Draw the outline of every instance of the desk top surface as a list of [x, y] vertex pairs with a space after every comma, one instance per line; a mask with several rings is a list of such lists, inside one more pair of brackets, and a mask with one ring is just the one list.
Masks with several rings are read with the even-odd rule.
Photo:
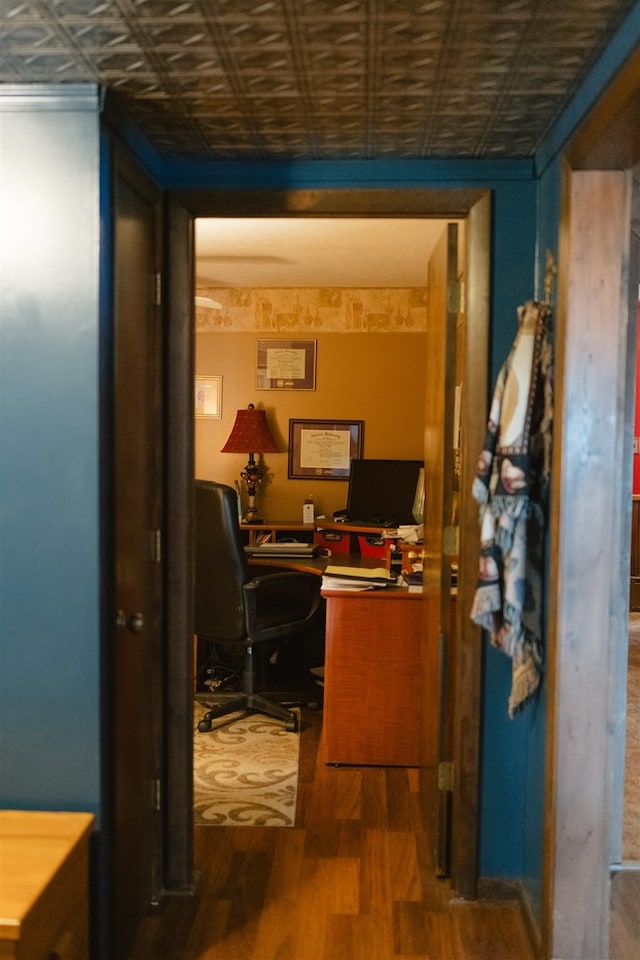
[[92, 814], [80, 813], [2, 810], [0, 814], [0, 937], [9, 940], [19, 939], [21, 927], [32, 906], [73, 850], [92, 830], [94, 819]]
[[[327, 566], [338, 567], [356, 567], [363, 571], [380, 568], [380, 559], [372, 557], [364, 557], [359, 554], [339, 554], [331, 557], [291, 558], [266, 557], [262, 558], [250, 557], [249, 562], [251, 570], [262, 567], [286, 569], [313, 573], [322, 576]], [[422, 592], [409, 592], [406, 586], [389, 586], [374, 590], [351, 591], [324, 589], [323, 596], [358, 597], [375, 597], [379, 599], [383, 597], [398, 599], [405, 598], [422, 599]]]
[[257, 557], [253, 555], [248, 557], [250, 567], [261, 566], [277, 567], [298, 570], [304, 570], [322, 575], [329, 564], [333, 566], [358, 567], [363, 570], [379, 568], [381, 564], [380, 558], [364, 557], [359, 554], [337, 554], [329, 557], [316, 556], [312, 557], [281, 557], [273, 556]]
[[284, 531], [328, 530], [346, 533], [358, 533], [381, 536], [385, 535], [390, 539], [398, 539], [398, 529], [390, 528], [379, 525], [361, 525], [344, 521], [333, 521], [319, 516], [312, 523], [306, 523], [289, 520], [263, 520], [259, 522], [241, 522], [241, 529], [258, 532], [275, 530]]

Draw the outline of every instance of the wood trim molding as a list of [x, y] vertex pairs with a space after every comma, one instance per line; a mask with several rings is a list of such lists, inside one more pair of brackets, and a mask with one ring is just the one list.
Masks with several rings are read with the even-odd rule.
[[375, 216], [403, 217], [420, 216], [434, 218], [465, 218], [472, 207], [488, 192], [485, 188], [464, 188], [389, 189], [364, 188], [360, 189], [300, 189], [288, 190], [276, 189], [266, 190], [244, 189], [208, 190], [180, 190], [175, 194], [196, 217], [217, 216], [237, 217], [286, 216], [358, 217]]
[[[447, 218], [469, 218], [467, 321], [469, 331], [467, 376], [469, 384], [469, 405], [462, 422], [467, 424], [467, 467], [463, 466], [463, 485], [470, 490], [470, 480], [484, 436], [488, 395], [487, 383], [488, 377], [487, 363], [479, 361], [488, 354], [491, 224], [491, 192], [488, 188], [442, 189], [265, 190], [175, 191], [171, 198], [185, 206], [191, 216], [336, 216], [385, 216]], [[459, 614], [464, 625], [461, 635], [460, 660], [463, 677], [456, 702], [459, 713], [456, 754], [458, 787], [453, 816], [452, 881], [460, 896], [475, 897], [478, 865], [478, 841], [480, 727], [481, 645], [478, 630], [468, 618], [468, 604]], [[459, 596], [467, 596], [475, 587], [478, 548], [468, 544], [471, 567], [461, 566]], [[461, 536], [473, 544], [478, 541], [477, 507], [473, 503], [462, 525]], [[171, 735], [179, 750], [180, 732], [186, 723], [191, 734], [191, 712], [177, 709], [171, 719], [178, 729]], [[182, 683], [185, 667], [178, 664], [169, 684]], [[175, 865], [184, 880], [188, 879], [188, 856]], [[186, 531], [191, 521], [190, 513], [181, 520]], [[189, 651], [181, 654], [191, 664]], [[170, 505], [175, 499], [170, 491]], [[172, 389], [181, 389], [178, 382]]]
[[167, 207], [167, 276], [168, 300], [165, 312], [166, 319], [167, 419], [167, 468], [165, 556], [166, 600], [165, 658], [166, 684], [165, 729], [166, 763], [164, 771], [165, 845], [164, 881], [168, 893], [191, 893], [194, 887], [193, 838], [193, 675], [190, 641], [193, 635], [192, 618], [192, 589], [193, 579], [191, 502], [193, 489], [194, 433], [192, 409], [194, 358], [193, 289], [193, 221], [177, 201], [169, 200]]
[[586, 960], [608, 956], [609, 864], [611, 845], [611, 782], [616, 728], [612, 712], [617, 656], [626, 643], [628, 588], [614, 559], [628, 552], [622, 538], [625, 471], [631, 474], [622, 451], [626, 414], [628, 329], [629, 325], [628, 272], [631, 176], [622, 172], [568, 171], [560, 233], [556, 368], [556, 402], [551, 524], [550, 619], [548, 654], [549, 710], [547, 736], [545, 880], [542, 924], [544, 956]]
[[573, 169], [628, 169], [640, 161], [640, 47], [635, 52], [620, 71], [581, 126], [567, 151], [567, 157]]
[[[488, 194], [472, 206], [467, 223], [466, 277], [467, 284], [465, 332], [462, 364], [463, 398], [461, 416], [461, 470], [459, 502], [460, 538], [458, 581], [456, 666], [455, 691], [454, 763], [456, 771], [456, 789], [453, 796], [452, 883], [460, 896], [475, 897], [478, 873], [479, 766], [480, 754], [479, 720], [481, 713], [482, 640], [480, 628], [471, 621], [469, 613], [477, 581], [477, 559], [480, 550], [477, 505], [470, 493], [478, 455], [484, 441], [488, 403], [488, 355], [489, 335], [491, 202]], [[468, 736], [473, 729], [478, 731], [478, 736]]]

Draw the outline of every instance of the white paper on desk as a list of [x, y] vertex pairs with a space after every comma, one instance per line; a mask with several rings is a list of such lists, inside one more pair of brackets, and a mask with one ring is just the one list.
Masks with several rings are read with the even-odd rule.
[[371, 581], [346, 578], [337, 578], [323, 576], [322, 581], [322, 589], [342, 591], [360, 592], [368, 590], [372, 590], [385, 587], [384, 583], [372, 583]]
[[397, 531], [398, 537], [406, 543], [416, 543], [422, 541], [424, 528], [422, 524], [418, 525], [414, 525], [400, 526]]

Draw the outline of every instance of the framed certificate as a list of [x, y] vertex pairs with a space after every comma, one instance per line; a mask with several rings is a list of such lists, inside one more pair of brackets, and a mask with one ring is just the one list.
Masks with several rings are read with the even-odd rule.
[[211, 377], [195, 377], [194, 413], [196, 418], [208, 417], [217, 419], [221, 419], [222, 380], [222, 376], [213, 376]]
[[364, 421], [306, 420], [289, 420], [289, 445], [288, 478], [293, 479], [348, 479], [350, 474], [351, 459], [362, 457]]
[[316, 364], [316, 340], [272, 339], [259, 339], [257, 346], [257, 389], [272, 390], [315, 390]]

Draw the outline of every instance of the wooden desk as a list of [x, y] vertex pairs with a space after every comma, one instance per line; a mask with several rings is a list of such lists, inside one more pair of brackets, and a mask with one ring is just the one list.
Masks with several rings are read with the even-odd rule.
[[[387, 587], [376, 591], [349, 592], [327, 589], [321, 591], [326, 603], [325, 660], [323, 733], [326, 763], [365, 765], [414, 766], [435, 763], [436, 709], [431, 709], [434, 719], [425, 727], [426, 704], [436, 685], [438, 664], [437, 643], [428, 648], [424, 630], [425, 611], [422, 593], [409, 593], [406, 588]], [[250, 559], [251, 568], [303, 570], [321, 575], [327, 565], [375, 568], [381, 565], [379, 560], [352, 555], [327, 558], [270, 558]], [[424, 676], [430, 678], [430, 689], [425, 688]]]
[[397, 536], [397, 529], [393, 529], [381, 526], [362, 525], [354, 524], [349, 522], [331, 521], [324, 519], [317, 519], [314, 524], [318, 530], [326, 530], [336, 532], [343, 532], [376, 536], [381, 536], [385, 534], [390, 537]]
[[30, 959], [59, 957], [63, 960], [89, 960], [89, 913], [88, 844], [94, 818], [91, 814], [0, 810], [0, 958]]
[[323, 732], [327, 762], [339, 764], [416, 766], [422, 764], [425, 752], [421, 731], [425, 692], [421, 684], [424, 636], [423, 623], [423, 595], [400, 588], [386, 588], [382, 590], [359, 592], [322, 591], [326, 601], [326, 635]]

